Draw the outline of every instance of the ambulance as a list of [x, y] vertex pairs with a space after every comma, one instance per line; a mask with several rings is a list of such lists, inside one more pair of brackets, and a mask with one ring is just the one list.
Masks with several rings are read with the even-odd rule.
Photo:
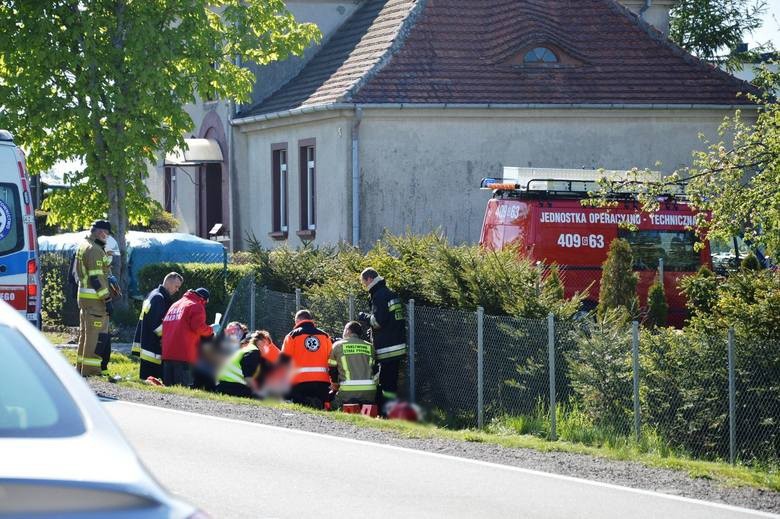
[[23, 153], [14, 143], [12, 135], [7, 130], [0, 130], [0, 299], [22, 314], [35, 326], [41, 327], [41, 305], [38, 254], [33, 204], [30, 189], [30, 183]]
[[634, 259], [634, 269], [639, 275], [638, 293], [641, 306], [645, 306], [648, 289], [658, 275], [662, 277], [669, 308], [669, 323], [680, 327], [686, 317], [685, 300], [678, 287], [682, 278], [695, 272], [703, 265], [711, 266], [709, 243], [697, 251], [694, 246], [697, 240], [692, 228], [695, 223], [695, 213], [685, 202], [677, 185], [661, 198], [659, 211], [649, 213], [641, 210], [634, 194], [614, 194], [616, 207], [605, 208], [582, 206], [589, 192], [597, 191], [599, 177], [619, 178], [626, 173], [612, 171], [527, 168], [506, 167], [502, 179], [484, 178], [480, 188], [492, 191], [492, 197], [488, 202], [481, 233], [480, 244], [487, 249], [498, 250], [509, 244], [517, 244], [526, 257], [543, 265], [558, 265], [567, 298], [579, 293], [585, 293], [584, 309], [594, 309], [598, 300], [602, 266], [612, 239], [625, 238], [631, 246]]

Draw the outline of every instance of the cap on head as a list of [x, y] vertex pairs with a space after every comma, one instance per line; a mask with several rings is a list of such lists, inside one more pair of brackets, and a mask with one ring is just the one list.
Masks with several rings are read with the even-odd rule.
[[109, 221], [105, 220], [95, 220], [92, 224], [91, 229], [92, 231], [99, 230], [104, 230], [110, 233], [111, 233], [111, 225]]
[[209, 292], [206, 288], [201, 287], [194, 290], [194, 292], [199, 296], [206, 301], [208, 301], [210, 297], [210, 293]]

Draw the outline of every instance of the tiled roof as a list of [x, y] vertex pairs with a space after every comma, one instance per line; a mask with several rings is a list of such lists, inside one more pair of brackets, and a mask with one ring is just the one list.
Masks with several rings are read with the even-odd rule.
[[340, 100], [387, 54], [404, 23], [415, 5], [415, 0], [367, 0], [336, 32], [323, 46], [296, 77], [258, 105], [246, 111], [241, 116], [280, 111], [305, 106], [333, 103]]
[[[652, 104], [750, 104], [749, 100], [737, 95], [753, 87], [688, 54], [614, 0], [409, 0], [368, 0], [293, 80], [253, 110], [255, 114], [338, 101], [372, 103]], [[523, 51], [536, 46], [550, 46], [560, 57], [560, 63], [550, 66], [522, 66]]]

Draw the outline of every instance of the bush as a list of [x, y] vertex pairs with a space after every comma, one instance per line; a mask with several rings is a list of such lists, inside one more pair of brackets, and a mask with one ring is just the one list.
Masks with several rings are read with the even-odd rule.
[[647, 325], [653, 328], [666, 326], [668, 315], [669, 306], [666, 300], [663, 283], [657, 277], [655, 281], [649, 288], [647, 298]]
[[561, 318], [570, 318], [579, 308], [579, 298], [564, 300], [559, 276], [553, 271], [547, 276], [514, 248], [508, 248], [501, 251], [487, 251], [478, 246], [451, 246], [441, 235], [433, 233], [426, 235], [387, 235], [365, 254], [347, 245], [318, 248], [308, 245], [295, 250], [283, 247], [271, 251], [264, 249], [254, 240], [250, 246], [261, 284], [273, 290], [289, 292], [301, 287], [311, 298], [345, 299], [350, 293], [357, 297], [357, 304], [364, 308], [368, 298], [359, 280], [359, 273], [370, 265], [387, 279], [387, 283], [403, 300], [414, 299], [418, 305], [467, 310], [474, 310], [481, 305], [488, 315], [507, 315], [530, 318], [541, 318], [552, 312]]
[[742, 261], [740, 267], [742, 270], [751, 271], [758, 271], [762, 269], [762, 267], [758, 259], [754, 253], [750, 252]]
[[166, 233], [175, 232], [179, 225], [178, 220], [170, 213], [166, 211], [156, 203], [153, 213], [150, 217], [148, 224], [133, 224], [129, 225], [129, 230], [156, 233]]
[[612, 309], [623, 308], [629, 316], [636, 316], [638, 311], [638, 304], [636, 291], [638, 279], [637, 274], [633, 272], [633, 256], [629, 243], [623, 239], [616, 239], [611, 242], [607, 258], [603, 265], [599, 296], [598, 313], [599, 319], [604, 319], [608, 310]]
[[201, 287], [207, 288], [210, 293], [210, 299], [206, 309], [209, 323], [213, 321], [215, 313], [225, 311], [231, 296], [241, 280], [255, 272], [251, 265], [229, 265], [226, 275], [222, 264], [200, 263], [159, 263], [148, 265], [142, 268], [139, 274], [139, 288], [144, 295], [160, 284], [167, 273], [174, 271], [180, 273], [184, 278], [184, 284], [181, 291], [174, 298], [178, 298], [184, 291]]
[[595, 323], [588, 329], [574, 332], [576, 346], [574, 350], [568, 353], [568, 366], [571, 386], [583, 409], [593, 421], [618, 432], [630, 433], [633, 406], [632, 387], [633, 387], [631, 329], [623, 308], [614, 308], [606, 311], [602, 319]]
[[699, 315], [706, 315], [710, 313], [717, 300], [718, 279], [715, 275], [708, 267], [703, 265], [695, 275], [684, 277], [680, 283], [681, 292], [685, 297], [687, 306], [690, 311], [692, 316]]

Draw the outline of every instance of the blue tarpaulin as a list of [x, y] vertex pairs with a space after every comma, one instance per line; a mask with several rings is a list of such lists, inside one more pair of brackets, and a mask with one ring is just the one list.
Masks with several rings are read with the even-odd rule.
[[[169, 262], [187, 263], [191, 262], [206, 263], [222, 263], [225, 259], [226, 252], [224, 247], [217, 242], [182, 233], [153, 233], [130, 231], [126, 235], [128, 253], [129, 289], [131, 295], [136, 295], [138, 291], [138, 274], [143, 267], [149, 264]], [[85, 232], [59, 234], [54, 236], [39, 236], [38, 241], [40, 253], [66, 251], [74, 252], [85, 235]]]

